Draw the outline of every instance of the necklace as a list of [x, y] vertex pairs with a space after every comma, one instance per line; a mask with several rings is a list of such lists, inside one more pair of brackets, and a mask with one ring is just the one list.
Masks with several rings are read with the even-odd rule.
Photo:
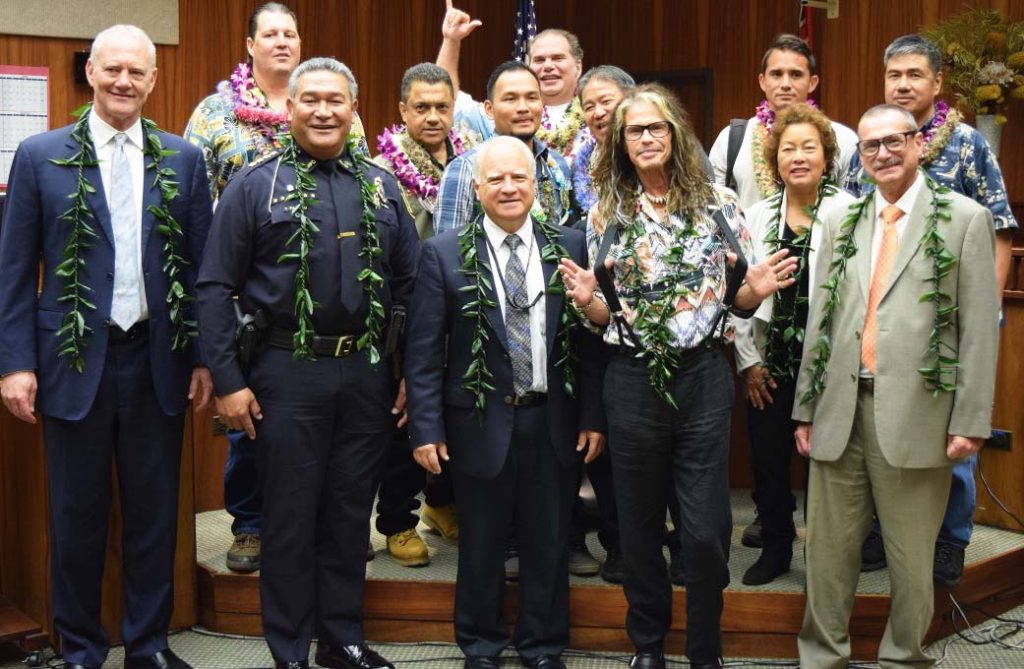
[[[403, 126], [394, 126], [383, 131], [377, 138], [377, 149], [388, 162], [401, 185], [408, 191], [414, 194], [428, 212], [433, 213], [443, 169], [431, 157], [424, 147], [411, 138]], [[455, 156], [461, 155], [465, 150], [459, 136], [453, 131], [449, 131], [448, 137], [452, 144]]]
[[939, 100], [935, 104], [935, 113], [922, 130], [924, 135], [924, 146], [921, 156], [921, 165], [927, 165], [934, 161], [942, 152], [948, 143], [956, 127], [962, 120], [962, 115], [955, 109], [951, 110], [944, 101]]
[[266, 139], [273, 143], [279, 134], [287, 132], [289, 128], [289, 118], [287, 112], [280, 112], [271, 108], [265, 95], [256, 84], [251, 67], [246, 63], [240, 63], [232, 74], [229, 80], [221, 83], [218, 90], [232, 99], [236, 119], [255, 128]]
[[[73, 205], [59, 218], [71, 224], [61, 263], [53, 270], [56, 276], [65, 279], [59, 301], [71, 305], [57, 333], [62, 338], [58, 344], [59, 356], [68, 358], [73, 369], [80, 373], [84, 371], [83, 350], [87, 344], [87, 334], [93, 330], [86, 325], [83, 309], [95, 310], [96, 306], [85, 297], [92, 289], [81, 281], [80, 273], [87, 263], [82, 254], [92, 246], [97, 234], [90, 223], [95, 223], [95, 218], [86, 201], [87, 194], [96, 190], [85, 177], [84, 169], [99, 166], [88, 123], [91, 103], [75, 111], [79, 118], [71, 132], [71, 139], [80, 149], [68, 159], [49, 159], [54, 165], [74, 168], [76, 175], [76, 188], [69, 196]], [[141, 121], [143, 132], [143, 156], [150, 161], [143, 167], [147, 173], [152, 173], [154, 186], [160, 194], [160, 203], [146, 209], [157, 221], [157, 229], [165, 236], [163, 269], [170, 286], [166, 299], [172, 330], [171, 351], [183, 350], [197, 333], [197, 321], [188, 319], [189, 305], [196, 297], [187, 293], [182, 281], [184, 266], [190, 264], [181, 254], [183, 230], [170, 211], [170, 203], [180, 196], [174, 169], [161, 165], [164, 158], [176, 154], [177, 150], [163, 149], [155, 122], [143, 117]]]
[[650, 203], [655, 206], [660, 207], [666, 205], [668, 200], [668, 194], [657, 196], [651, 195], [648, 191], [644, 190], [642, 194], [645, 199]]
[[556, 126], [551, 123], [546, 105], [542, 113], [541, 126], [535, 137], [548, 146], [556, 150], [566, 157], [572, 154], [578, 133], [582, 142], [591, 135], [586, 127], [582, 107], [578, 97], [574, 97], [561, 121]]

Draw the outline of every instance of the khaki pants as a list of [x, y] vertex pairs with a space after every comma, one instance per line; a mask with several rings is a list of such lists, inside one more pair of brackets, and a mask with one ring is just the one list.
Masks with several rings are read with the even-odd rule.
[[807, 573], [806, 582], [807, 605], [798, 644], [803, 669], [838, 669], [848, 667], [850, 652], [849, 620], [857, 588], [861, 558], [861, 546], [871, 526], [873, 511], [879, 516], [887, 554], [892, 603], [890, 616], [880, 645], [878, 662], [883, 669], [894, 667], [934, 667], [934, 660], [924, 653], [921, 646], [933, 615], [933, 573], [934, 545], [945, 510], [951, 482], [951, 468], [918, 469], [898, 468], [889, 465], [878, 447], [874, 418], [874, 396], [863, 389], [858, 395], [856, 414], [848, 446], [840, 459], [832, 462], [811, 461], [806, 552]]

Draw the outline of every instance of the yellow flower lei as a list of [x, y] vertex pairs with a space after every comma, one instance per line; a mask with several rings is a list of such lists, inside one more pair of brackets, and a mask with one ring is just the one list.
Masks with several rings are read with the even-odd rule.
[[578, 133], [586, 125], [581, 104], [578, 98], [574, 98], [557, 127], [551, 126], [546, 108], [543, 114], [541, 126], [535, 136], [548, 146], [555, 149], [564, 155], [570, 154], [572, 150], [574, 141]]
[[768, 134], [767, 128], [758, 121], [754, 126], [752, 137], [751, 149], [757, 186], [762, 199], [770, 197], [778, 192], [778, 186], [766, 159], [764, 155], [764, 147]]
[[939, 127], [935, 129], [934, 133], [926, 143], [921, 155], [921, 165], [925, 166], [929, 164], [939, 156], [946, 146], [956, 126], [962, 121], [963, 117], [961, 113], [955, 109], [950, 109], [947, 114], [945, 120]]

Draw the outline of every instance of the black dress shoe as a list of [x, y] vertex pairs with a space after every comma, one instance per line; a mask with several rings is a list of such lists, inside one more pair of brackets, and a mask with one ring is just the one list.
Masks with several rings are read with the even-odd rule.
[[302, 661], [275, 662], [275, 669], [309, 669], [308, 661], [304, 660], [300, 660]]
[[95, 668], [85, 665], [74, 663], [65, 663], [62, 665], [62, 669], [95, 669]]
[[789, 571], [792, 557], [792, 549], [789, 543], [784, 546], [766, 546], [757, 560], [744, 574], [742, 582], [747, 585], [763, 585], [771, 582]]
[[193, 669], [190, 665], [177, 656], [174, 652], [169, 649], [165, 649], [145, 658], [139, 658], [127, 657], [125, 660], [124, 669]]
[[690, 669], [721, 669], [724, 665], [721, 660], [717, 660], [710, 663], [690, 663]]
[[464, 669], [498, 669], [500, 666], [500, 660], [498, 657], [486, 656], [467, 656], [463, 664]]
[[566, 669], [566, 666], [558, 655], [543, 655], [536, 658], [528, 659], [523, 658], [523, 664], [530, 669]]
[[632, 658], [629, 665], [630, 669], [666, 669], [665, 659], [663, 653], [650, 653], [638, 652]]
[[394, 665], [372, 650], [363, 642], [362, 644], [335, 646], [328, 646], [324, 644], [318, 644], [315, 659], [317, 665], [331, 669], [394, 669]]

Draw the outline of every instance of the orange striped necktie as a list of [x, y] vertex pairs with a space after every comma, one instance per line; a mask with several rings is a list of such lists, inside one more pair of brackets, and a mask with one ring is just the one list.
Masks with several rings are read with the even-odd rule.
[[872, 276], [869, 293], [867, 311], [862, 339], [861, 360], [864, 366], [874, 375], [876, 371], [877, 327], [877, 309], [884, 291], [898, 251], [899, 244], [895, 224], [905, 214], [899, 207], [890, 204], [882, 210], [881, 215], [885, 225], [881, 244]]

